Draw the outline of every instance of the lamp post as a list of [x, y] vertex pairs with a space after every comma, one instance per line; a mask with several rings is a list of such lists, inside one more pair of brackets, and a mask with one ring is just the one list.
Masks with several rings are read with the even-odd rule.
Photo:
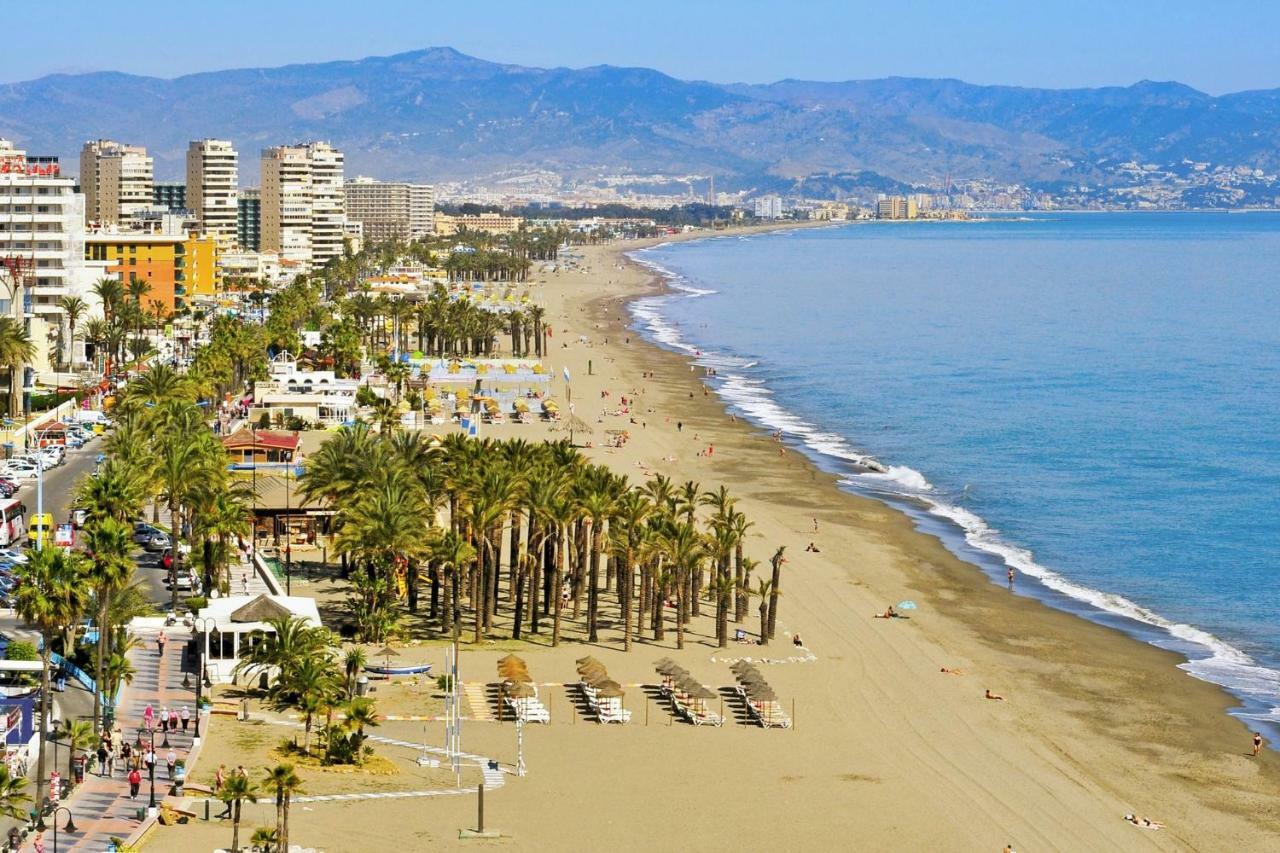
[[200, 722], [202, 703], [202, 688], [211, 688], [212, 684], [208, 677], [206, 664], [204, 658], [204, 649], [210, 628], [216, 624], [216, 620], [211, 617], [196, 618], [193, 623], [195, 628], [199, 633], [199, 637], [197, 641], [197, 657], [196, 704], [194, 740], [198, 742], [200, 738]]
[[285, 490], [286, 504], [284, 520], [285, 524], [285, 537], [286, 541], [285, 553], [286, 594], [291, 596], [291, 527], [290, 516], [291, 512], [290, 501], [290, 482], [294, 464], [291, 456], [285, 470]]
[[68, 807], [63, 806], [55, 809], [53, 816], [53, 853], [58, 853], [58, 814], [65, 811], [67, 814], [67, 820], [63, 830], [68, 833], [74, 833], [78, 830], [74, 823], [72, 813]]
[[150, 793], [149, 800], [149, 809], [154, 810], [157, 806], [155, 792], [155, 765], [158, 759], [155, 749], [155, 745], [154, 730], [149, 732], [150, 744], [149, 752], [152, 759], [148, 762]]

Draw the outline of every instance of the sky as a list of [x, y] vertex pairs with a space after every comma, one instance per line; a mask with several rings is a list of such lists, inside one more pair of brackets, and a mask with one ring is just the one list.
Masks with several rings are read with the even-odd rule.
[[650, 67], [681, 78], [726, 82], [771, 82], [779, 79], [842, 80], [891, 76], [956, 77], [973, 83], [1052, 87], [1127, 85], [1143, 79], [1179, 81], [1210, 93], [1280, 87], [1280, 3], [1269, 0], [1021, 0], [648, 0], [488, 0], [477, 4], [443, 0], [218, 0], [207, 3], [63, 0], [7, 22], [10, 36], [0, 54], [0, 83], [32, 79], [47, 74], [113, 70], [168, 78], [199, 71], [360, 58], [444, 45], [489, 60], [535, 66], [628, 65]]

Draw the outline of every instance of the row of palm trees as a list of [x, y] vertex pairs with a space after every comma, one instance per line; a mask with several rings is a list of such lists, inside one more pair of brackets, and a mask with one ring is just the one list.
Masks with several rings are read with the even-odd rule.
[[342, 556], [351, 587], [349, 613], [358, 638], [380, 643], [396, 630], [402, 601], [409, 613], [419, 613], [425, 590], [429, 620], [441, 634], [459, 633], [464, 616], [470, 621], [476, 642], [494, 633], [501, 615], [515, 640], [550, 629], [552, 645], [560, 643], [565, 620], [582, 618], [587, 640], [599, 642], [605, 607], [616, 608], [608, 622], [620, 631], [624, 650], [647, 633], [662, 642], [670, 624], [682, 649], [687, 625], [706, 608], [714, 613], [717, 644], [727, 645], [730, 622], [743, 622], [752, 596], [760, 597], [762, 608], [761, 642], [767, 642], [775, 630], [784, 548], [773, 552], [770, 578], [752, 578], [759, 564], [745, 553], [751, 526], [726, 489], [704, 490], [695, 482], [677, 484], [662, 475], [638, 485], [600, 465], [592, 464], [567, 442], [471, 440], [457, 433], [437, 442], [415, 432], [375, 432], [362, 423], [342, 429], [311, 456], [299, 487], [309, 500], [326, 501], [335, 508], [336, 552]]

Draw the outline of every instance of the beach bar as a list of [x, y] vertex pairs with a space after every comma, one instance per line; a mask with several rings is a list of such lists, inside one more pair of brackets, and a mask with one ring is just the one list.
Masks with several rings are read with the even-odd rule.
[[232, 596], [210, 600], [208, 606], [200, 610], [194, 623], [193, 638], [201, 649], [208, 677], [214, 683], [226, 684], [234, 682], [233, 672], [243, 652], [260, 641], [264, 636], [276, 632], [270, 621], [295, 617], [303, 619], [309, 627], [318, 627], [322, 624], [314, 598], [260, 594]]

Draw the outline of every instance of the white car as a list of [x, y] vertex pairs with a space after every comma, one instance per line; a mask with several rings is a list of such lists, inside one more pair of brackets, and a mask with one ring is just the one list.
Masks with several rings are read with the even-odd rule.
[[49, 446], [40, 451], [46, 470], [50, 468], [56, 467], [65, 461], [65, 450], [59, 446]]
[[35, 462], [24, 459], [15, 459], [5, 463], [3, 470], [3, 475], [8, 478], [14, 480], [31, 480], [39, 478], [39, 469]]

